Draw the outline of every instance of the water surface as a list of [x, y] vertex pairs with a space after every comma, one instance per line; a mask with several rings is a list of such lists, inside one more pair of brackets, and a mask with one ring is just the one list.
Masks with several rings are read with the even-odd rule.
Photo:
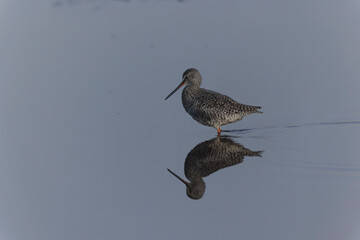
[[[302, 1], [296, 3], [249, 1], [99, 1], [37, 1], [3, 1], [0, 5], [0, 30], [2, 38], [0, 45], [0, 108], [2, 115], [0, 122], [0, 238], [5, 240], [30, 239], [194, 239], [345, 239], [356, 240], [360, 238], [360, 159], [358, 150], [360, 141], [360, 47], [360, 11], [357, 2]], [[199, 200], [187, 198], [185, 185], [168, 172], [168, 168], [186, 180], [184, 164], [189, 153], [199, 144], [216, 139], [217, 130], [197, 124], [182, 108], [179, 91], [165, 102], [164, 98], [180, 83], [182, 74], [189, 66], [198, 68], [203, 77], [203, 87], [223, 93], [244, 104], [263, 106], [264, 113], [246, 117], [240, 122], [223, 127], [223, 140], [255, 152], [263, 151], [260, 157], [237, 158], [239, 163], [218, 170], [203, 178], [207, 189]]]

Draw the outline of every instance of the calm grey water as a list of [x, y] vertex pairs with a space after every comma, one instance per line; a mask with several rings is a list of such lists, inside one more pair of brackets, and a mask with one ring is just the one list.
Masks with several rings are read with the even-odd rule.
[[[121, 239], [296, 239], [319, 240], [360, 239], [360, 46], [360, 4], [356, 1], [241, 1], [165, 1], [57, 0], [17, 1], [3, 0], [0, 4], [0, 112], [0, 240]], [[182, 72], [190, 67], [197, 67], [203, 76], [203, 87], [223, 93], [242, 103], [262, 106], [264, 113], [246, 117], [240, 122], [225, 126], [222, 141], [232, 140], [235, 145], [254, 151], [263, 151], [262, 157], [245, 157], [241, 163], [220, 170], [204, 178], [206, 189], [199, 201], [187, 198], [185, 186], [168, 172], [167, 167], [184, 179], [184, 163], [189, 152], [200, 144], [216, 137], [216, 130], [196, 123], [182, 108], [180, 91], [164, 102], [164, 98], [180, 83]]]

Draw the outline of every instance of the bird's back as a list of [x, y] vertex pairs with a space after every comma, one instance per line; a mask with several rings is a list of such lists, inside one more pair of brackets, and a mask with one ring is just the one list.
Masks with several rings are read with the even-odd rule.
[[219, 137], [200, 143], [189, 152], [186, 158], [185, 165], [185, 174], [188, 179], [192, 179], [194, 176], [198, 176], [205, 177], [221, 169], [228, 167], [233, 166], [242, 162], [245, 156], [257, 156], [261, 157], [262, 151], [252, 151], [246, 148], [240, 144], [236, 143], [230, 139], [226, 138], [220, 138]]
[[230, 123], [240, 120], [245, 116], [254, 113], [261, 113], [257, 110], [262, 107], [256, 106], [245, 105], [237, 102], [231, 98], [225, 95], [210, 90], [199, 88], [195, 96], [184, 101], [184, 96], [183, 99], [183, 104], [185, 109], [194, 119], [202, 124], [210, 126], [216, 127]]

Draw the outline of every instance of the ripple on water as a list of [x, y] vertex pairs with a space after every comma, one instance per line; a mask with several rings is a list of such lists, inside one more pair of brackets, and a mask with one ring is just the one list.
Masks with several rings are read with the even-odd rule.
[[263, 141], [267, 159], [266, 164], [280, 165], [286, 167], [302, 168], [313, 171], [360, 176], [360, 155], [358, 149], [360, 146], [360, 121], [340, 121], [336, 122], [302, 123], [266, 126], [255, 128], [234, 130], [224, 130], [224, 134], [229, 134], [236, 138], [256, 139], [258, 145]]

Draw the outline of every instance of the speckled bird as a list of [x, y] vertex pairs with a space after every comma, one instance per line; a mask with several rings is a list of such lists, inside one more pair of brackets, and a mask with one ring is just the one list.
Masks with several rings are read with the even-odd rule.
[[202, 80], [200, 72], [194, 68], [190, 68], [183, 73], [182, 80], [179, 86], [170, 93], [165, 99], [166, 100], [180, 88], [185, 85], [186, 85], [182, 92], [182, 104], [188, 114], [195, 120], [201, 124], [216, 128], [218, 133], [221, 134], [221, 126], [241, 120], [245, 116], [255, 113], [263, 113], [257, 110], [261, 108], [260, 106], [252, 106], [239, 103], [227, 96], [214, 91], [201, 88], [200, 87]]
[[253, 151], [246, 148], [242, 145], [233, 141], [229, 138], [226, 138], [218, 136], [210, 140], [200, 143], [189, 152], [185, 160], [184, 171], [186, 177], [189, 181], [183, 179], [169, 169], [168, 170], [169, 172], [186, 185], [186, 193], [189, 198], [196, 200], [202, 198], [205, 192], [206, 186], [203, 178], [208, 176], [217, 171], [228, 167], [237, 165], [243, 161], [244, 157], [251, 157], [256, 156], [260, 158], [263, 151]]

